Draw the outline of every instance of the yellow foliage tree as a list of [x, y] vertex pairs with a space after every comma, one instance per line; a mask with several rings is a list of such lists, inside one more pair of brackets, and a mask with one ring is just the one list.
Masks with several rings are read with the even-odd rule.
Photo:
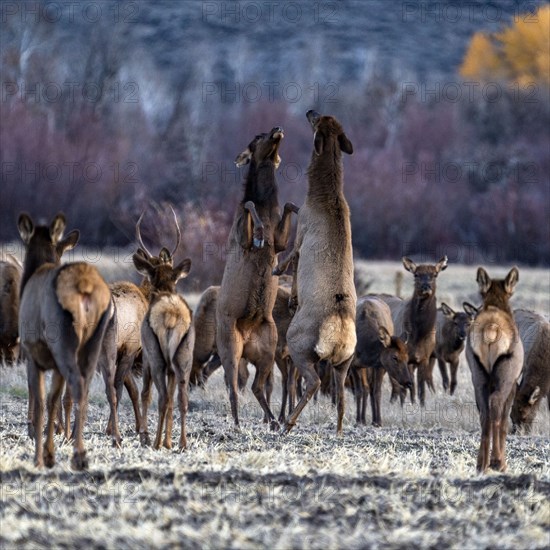
[[542, 6], [534, 15], [523, 15], [515, 18], [513, 24], [499, 33], [491, 34], [480, 32], [474, 34], [463, 62], [460, 68], [460, 73], [464, 78], [485, 80], [492, 79], [503, 79], [517, 82], [523, 85], [534, 82], [550, 84], [550, 5]]

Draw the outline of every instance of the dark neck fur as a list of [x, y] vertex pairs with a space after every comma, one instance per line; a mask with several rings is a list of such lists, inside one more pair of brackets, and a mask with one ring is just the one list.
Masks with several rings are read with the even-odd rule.
[[52, 263], [57, 265], [59, 262], [52, 248], [51, 244], [50, 247], [34, 247], [34, 250], [28, 248], [26, 254], [20, 289], [20, 294], [21, 296], [28, 281], [35, 272], [43, 265], [47, 263]]
[[244, 194], [242, 204], [248, 201], [253, 201], [256, 206], [270, 204], [278, 202], [278, 190], [275, 175], [275, 166], [271, 160], [266, 160], [258, 165], [252, 160], [245, 183]]
[[417, 341], [433, 331], [436, 322], [437, 308], [435, 292], [430, 296], [425, 298], [414, 294], [409, 305], [408, 317], [410, 334], [408, 337], [414, 341]]

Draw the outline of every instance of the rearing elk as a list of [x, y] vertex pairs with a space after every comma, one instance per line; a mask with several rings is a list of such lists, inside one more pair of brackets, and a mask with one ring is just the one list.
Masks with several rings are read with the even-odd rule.
[[142, 413], [140, 435], [143, 446], [149, 444], [147, 421], [148, 406], [151, 398], [151, 377], [158, 392], [158, 408], [159, 416], [154, 448], [160, 448], [164, 424], [166, 428], [163, 445], [167, 448], [172, 448], [173, 402], [176, 382], [178, 386], [178, 400], [181, 419], [180, 450], [186, 449], [186, 417], [188, 409], [188, 388], [192, 365], [192, 358], [195, 332], [192, 322], [192, 313], [187, 303], [176, 291], [177, 282], [188, 275], [191, 265], [191, 260], [185, 259], [174, 268], [172, 254], [164, 247], [159, 254], [160, 263], [154, 265], [142, 250], [133, 255], [133, 262], [137, 270], [148, 278], [151, 284], [151, 292], [149, 309], [142, 324], [141, 331], [143, 349], [144, 373], [142, 396]]
[[[73, 231], [62, 239], [66, 223], [63, 214], [58, 214], [49, 226], [35, 226], [28, 214], [21, 214], [18, 221], [18, 229], [26, 248], [26, 254], [21, 285], [22, 292], [20, 305], [19, 330], [22, 350], [27, 362], [27, 370], [29, 382], [29, 403], [34, 405], [35, 465], [51, 467], [55, 464], [53, 435], [56, 412], [65, 380], [77, 404], [74, 446], [72, 466], [79, 470], [87, 468], [88, 463], [82, 437], [83, 425], [86, 415], [89, 384], [95, 370], [107, 322], [112, 314], [109, 288], [95, 267], [83, 262], [71, 263], [59, 266], [61, 255], [75, 246], [79, 237], [79, 231]], [[45, 393], [45, 374], [46, 370], [53, 370], [52, 384], [48, 399], [48, 416], [46, 445], [42, 449]]]
[[283, 135], [283, 129], [276, 127], [268, 133], [257, 135], [236, 159], [237, 166], [250, 165], [244, 188], [244, 195], [237, 209], [228, 240], [229, 252], [220, 289], [217, 308], [217, 331], [216, 340], [218, 351], [229, 385], [230, 403], [235, 426], [239, 427], [237, 378], [239, 361], [244, 358], [257, 367], [252, 390], [273, 430], [278, 429], [278, 425], [265, 397], [264, 387], [273, 367], [277, 342], [277, 331], [272, 314], [277, 293], [278, 279], [272, 275], [277, 253], [283, 251], [287, 246], [291, 224], [291, 212], [297, 212], [297, 207], [291, 203], [286, 203], [281, 218], [278, 200], [278, 187], [275, 176], [275, 171], [281, 161], [278, 152]]
[[[481, 425], [481, 440], [477, 462], [477, 471], [484, 472], [489, 467], [501, 471], [506, 470], [505, 445], [508, 426], [508, 418], [512, 404], [516, 382], [522, 370], [524, 350], [512, 312], [509, 305], [509, 300], [519, 279], [518, 269], [514, 267], [504, 279], [491, 279], [485, 270], [480, 267], [477, 272], [477, 280], [483, 303], [469, 333], [466, 349], [466, 354], [471, 373]], [[489, 463], [489, 454], [492, 439], [492, 453]]]

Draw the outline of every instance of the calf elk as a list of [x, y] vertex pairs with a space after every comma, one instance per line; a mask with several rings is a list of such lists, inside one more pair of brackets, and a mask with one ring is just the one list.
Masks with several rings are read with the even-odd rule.
[[[483, 303], [472, 326], [467, 340], [466, 353], [474, 387], [477, 407], [480, 415], [481, 431], [481, 440], [477, 462], [477, 471], [484, 472], [489, 467], [501, 471], [506, 470], [505, 446], [509, 415], [516, 383], [522, 368], [524, 351], [509, 304], [509, 300], [519, 279], [518, 269], [514, 267], [503, 280], [491, 279], [485, 270], [480, 267], [477, 272], [477, 280]], [[488, 461], [492, 438], [492, 455]]]
[[[73, 231], [62, 239], [66, 223], [63, 214], [56, 215], [50, 226], [35, 226], [28, 214], [21, 214], [18, 221], [18, 229], [26, 248], [26, 254], [22, 279], [19, 330], [22, 350], [27, 363], [29, 382], [29, 402], [34, 405], [35, 462], [38, 467], [46, 466], [51, 467], [55, 464], [53, 436], [56, 411], [65, 380], [77, 404], [74, 446], [72, 465], [75, 469], [86, 469], [88, 462], [83, 442], [83, 425], [86, 415], [89, 383], [95, 371], [98, 357], [107, 323], [112, 315], [111, 298], [109, 288], [95, 267], [83, 262], [71, 263], [59, 266], [62, 253], [74, 247], [79, 239], [79, 231]], [[44, 449], [42, 448], [45, 394], [44, 376], [46, 370], [53, 370], [52, 384], [48, 399], [47, 437]]]
[[517, 388], [511, 411], [511, 417], [513, 424], [513, 432], [523, 428], [529, 434], [540, 402], [545, 396], [550, 402], [550, 323], [541, 316], [531, 311], [516, 309], [513, 313], [524, 349], [524, 363], [522, 373]]
[[[456, 312], [443, 302], [437, 312], [436, 327], [436, 345], [430, 360], [427, 383], [433, 391], [433, 380], [432, 376], [435, 360], [437, 360], [442, 379], [444, 391], [448, 391], [453, 395], [457, 385], [457, 374], [460, 356], [464, 348], [471, 324], [477, 314], [477, 309], [465, 301], [463, 305], [464, 312]], [[450, 385], [447, 369], [447, 362], [450, 367]]]
[[338, 414], [337, 433], [341, 434], [344, 412], [344, 386], [348, 370], [352, 360], [356, 342], [355, 322], [356, 306], [356, 296], [351, 235], [350, 212], [343, 191], [343, 176], [342, 153], [352, 154], [353, 148], [340, 123], [333, 116], [323, 116], [311, 109], [306, 115], [314, 134], [314, 146], [308, 171], [308, 188], [305, 203], [299, 210], [297, 236], [293, 251], [275, 271], [276, 275], [283, 273], [290, 263], [294, 261], [293, 302], [297, 304], [296, 312], [290, 323], [287, 334], [288, 349], [293, 362], [305, 380], [306, 388], [299, 402], [287, 419], [285, 431], [289, 432], [295, 424], [304, 407], [318, 389], [321, 383], [315, 367], [321, 361], [327, 363], [335, 375]]
[[149, 308], [142, 324], [141, 333], [144, 366], [140, 436], [143, 445], [149, 445], [147, 414], [151, 396], [151, 378], [154, 382], [158, 393], [158, 412], [159, 416], [154, 448], [158, 449], [161, 444], [163, 429], [165, 425], [164, 447], [172, 448], [173, 405], [176, 382], [178, 386], [178, 399], [181, 421], [180, 450], [184, 450], [187, 444], [186, 431], [186, 419], [188, 408], [188, 388], [192, 365], [192, 357], [195, 333], [192, 323], [192, 312], [185, 300], [175, 291], [178, 280], [188, 275], [192, 262], [187, 258], [174, 268], [172, 264], [172, 257], [168, 250], [163, 248], [158, 256], [165, 260], [155, 265], [142, 251], [133, 255], [133, 261], [137, 270], [148, 278], [151, 284], [151, 294]]

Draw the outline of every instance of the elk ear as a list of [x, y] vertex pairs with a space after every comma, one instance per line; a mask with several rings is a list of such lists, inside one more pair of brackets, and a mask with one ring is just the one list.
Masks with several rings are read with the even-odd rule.
[[79, 230], [73, 230], [62, 240], [56, 244], [56, 248], [60, 256], [65, 252], [74, 248], [77, 244], [79, 240], [80, 234]]
[[415, 263], [407, 257], [403, 257], [402, 260], [404, 266], [406, 270], [414, 274], [416, 271], [417, 267]]
[[447, 256], [444, 256], [444, 257], [440, 259], [438, 263], [436, 265], [436, 273], [438, 273], [441, 271], [445, 270], [447, 267], [448, 260]]
[[165, 247], [164, 247], [160, 250], [159, 255], [159, 257], [160, 261], [164, 264], [172, 264], [173, 260], [169, 250]]
[[340, 149], [345, 153], [349, 155], [353, 154], [353, 146], [351, 142], [344, 133], [342, 133], [338, 136], [338, 140], [340, 147]]
[[513, 267], [505, 278], [504, 283], [505, 289], [508, 294], [512, 294], [517, 283], [519, 279], [519, 272], [517, 267]]
[[540, 394], [540, 388], [538, 385], [533, 391], [529, 398], [528, 403], [530, 405], [534, 405], [536, 402]]
[[187, 259], [184, 259], [174, 270], [175, 275], [176, 273], [176, 281], [183, 278], [187, 277], [190, 271], [191, 265], [191, 261], [188, 257]]
[[322, 134], [318, 131], [315, 131], [314, 136], [314, 145], [315, 151], [317, 155], [321, 155], [323, 153], [324, 145], [324, 138]]
[[247, 165], [250, 161], [252, 157], [252, 152], [248, 146], [247, 149], [246, 149], [237, 156], [234, 162], [235, 162], [236, 166], [241, 167]]
[[152, 264], [145, 257], [138, 253], [135, 253], [132, 257], [133, 262], [136, 269], [141, 274], [150, 278], [154, 272], [154, 268]]
[[142, 258], [149, 259], [149, 257], [150, 257], [146, 251], [141, 248], [138, 248], [135, 254], [141, 256]]
[[65, 217], [62, 213], [58, 213], [54, 218], [50, 226], [50, 237], [53, 243], [56, 244], [60, 241], [66, 226], [66, 221]]
[[406, 331], [401, 334], [400, 338], [405, 345], [408, 343], [409, 336], [407, 331], [406, 333]]
[[391, 344], [391, 336], [385, 327], [381, 326], [380, 325], [378, 332], [378, 336], [380, 341], [383, 345], [386, 348], [390, 346]]
[[489, 289], [491, 285], [491, 279], [487, 272], [486, 272], [484, 268], [478, 267], [477, 273], [476, 280], [478, 284], [479, 290], [482, 294], [486, 293]]
[[467, 302], [463, 302], [462, 306], [464, 310], [469, 316], [472, 320], [476, 317], [479, 311], [479, 309]]
[[34, 225], [32, 220], [30, 216], [25, 213], [21, 213], [18, 220], [18, 228], [21, 238], [24, 243], [28, 244], [34, 232]]
[[442, 302], [441, 305], [441, 309], [444, 315], [448, 317], [453, 317], [455, 313], [453, 309], [448, 306], [447, 304]]

